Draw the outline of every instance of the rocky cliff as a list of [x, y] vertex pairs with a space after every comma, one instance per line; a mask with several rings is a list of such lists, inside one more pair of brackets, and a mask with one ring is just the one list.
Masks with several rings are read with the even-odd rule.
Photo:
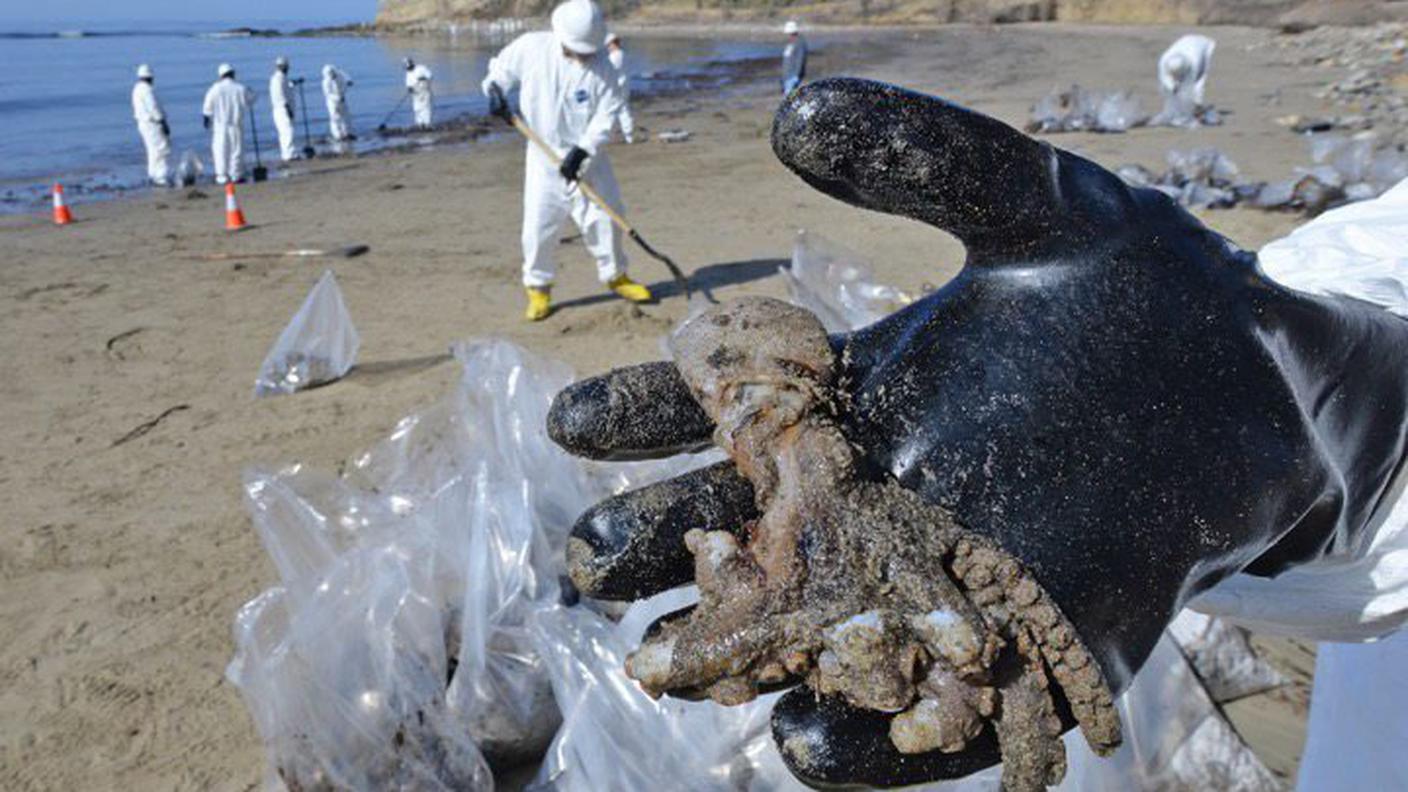
[[[1359, 25], [1389, 20], [1408, 20], [1408, 2], [1384, 0], [819, 0], [801, 5], [785, 0], [603, 0], [602, 4], [612, 18], [666, 18], [684, 22], [693, 14], [705, 21], [778, 18], [793, 13], [804, 19], [829, 22], [857, 21], [863, 18], [887, 22], [1014, 22], [1059, 20], [1075, 22], [1278, 25], [1312, 26], [1323, 24]], [[411, 27], [474, 19], [545, 16], [559, 0], [380, 0], [377, 23], [381, 27]]]

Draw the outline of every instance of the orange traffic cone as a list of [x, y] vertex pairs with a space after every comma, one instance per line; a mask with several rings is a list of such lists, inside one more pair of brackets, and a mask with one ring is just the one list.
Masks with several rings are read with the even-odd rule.
[[245, 228], [247, 224], [242, 211], [239, 206], [234, 183], [226, 183], [226, 231], [237, 231]]
[[72, 223], [74, 219], [68, 207], [66, 206], [63, 195], [63, 188], [61, 184], [55, 183], [53, 187], [52, 195], [53, 207], [53, 222], [57, 225], [64, 225]]

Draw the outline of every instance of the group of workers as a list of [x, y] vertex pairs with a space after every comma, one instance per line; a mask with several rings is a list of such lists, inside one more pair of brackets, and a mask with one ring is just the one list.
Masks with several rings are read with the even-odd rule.
[[[631, 302], [649, 302], [654, 298], [647, 287], [630, 279], [622, 235], [615, 230], [609, 208], [595, 204], [577, 186], [588, 175], [597, 195], [617, 214], [625, 212], [620, 191], [604, 146], [618, 126], [626, 143], [635, 142], [636, 128], [629, 107], [629, 86], [620, 36], [607, 33], [601, 8], [591, 0], [566, 0], [553, 11], [549, 31], [525, 33], [492, 58], [482, 86], [494, 112], [506, 113], [505, 95], [518, 88], [519, 110], [527, 124], [557, 153], [554, 157], [529, 145], [524, 180], [522, 247], [522, 280], [527, 296], [526, 318], [537, 322], [551, 313], [551, 289], [556, 273], [554, 254], [557, 234], [565, 218], [571, 217], [596, 263], [598, 278], [610, 290]], [[203, 102], [204, 125], [210, 131], [214, 179], [219, 184], [239, 181], [244, 177], [243, 131], [256, 99], [255, 93], [237, 80], [233, 66], [223, 63]], [[147, 151], [149, 178], [156, 185], [172, 184], [170, 125], [155, 94], [153, 69], [143, 63], [132, 96], [134, 116]], [[297, 91], [303, 80], [290, 77], [289, 59], [279, 56], [269, 80], [269, 94], [281, 159], [286, 162], [300, 157], [296, 143]], [[351, 140], [346, 93], [352, 82], [344, 72], [330, 64], [323, 67], [323, 85], [329, 120], [329, 137], [334, 141]], [[430, 69], [408, 57], [402, 62], [416, 127], [427, 128], [433, 123], [433, 76]], [[783, 53], [783, 93], [797, 89], [806, 73], [807, 46], [795, 21], [788, 21], [782, 30], [788, 41]]]
[[[239, 182], [244, 176], [243, 136], [246, 119], [253, 123], [252, 111], [256, 93], [238, 80], [233, 65], [225, 63], [218, 67], [216, 81], [205, 94], [202, 107], [203, 123], [211, 135], [212, 170], [217, 183]], [[137, 81], [132, 90], [133, 114], [147, 154], [147, 176], [157, 186], [171, 186], [173, 182], [172, 152], [169, 119], [155, 93], [155, 73], [148, 64], [137, 67]], [[291, 78], [289, 59], [279, 56], [269, 80], [269, 95], [280, 157], [286, 163], [301, 156], [296, 143], [296, 120], [303, 78]], [[322, 86], [328, 117], [329, 137], [336, 145], [355, 139], [350, 127], [347, 100], [348, 90], [354, 83], [345, 72], [331, 63], [322, 67]], [[430, 72], [422, 66], [412, 80], [413, 63], [407, 67], [407, 87], [413, 98], [418, 122], [428, 126], [430, 122]]]

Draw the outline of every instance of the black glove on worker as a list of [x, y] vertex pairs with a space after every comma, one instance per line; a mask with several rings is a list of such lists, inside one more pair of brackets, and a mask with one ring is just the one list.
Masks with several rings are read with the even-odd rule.
[[[1114, 690], [1124, 691], [1170, 620], [1191, 597], [1240, 570], [1265, 577], [1357, 541], [1405, 455], [1408, 368], [1401, 363], [1408, 322], [1370, 305], [1291, 292], [1264, 277], [1253, 254], [1239, 250], [1156, 191], [1134, 188], [1087, 160], [1029, 138], [1001, 123], [935, 98], [868, 81], [833, 79], [807, 85], [783, 102], [771, 139], [778, 158], [813, 187], [855, 206], [916, 219], [955, 234], [969, 250], [964, 270], [938, 292], [863, 330], [836, 339], [846, 400], [841, 429], [871, 463], [1024, 562], [1076, 629]], [[751, 486], [726, 463], [598, 503], [573, 528], [572, 576], [588, 596], [637, 599], [689, 582], [694, 566], [681, 537], [690, 528], [734, 528], [757, 516]], [[784, 696], [773, 712], [774, 736], [791, 770], [809, 784], [896, 786], [966, 775], [998, 760], [991, 735], [956, 753], [899, 754], [887, 736], [889, 717], [799, 688]], [[576, 384], [559, 394], [548, 420], [552, 437], [574, 454], [600, 459], [652, 458], [707, 446], [712, 428], [671, 363], [617, 370]]]
[[565, 180], [570, 183], [578, 181], [581, 169], [588, 157], [587, 152], [579, 146], [573, 146], [564, 157], [560, 166], [559, 171]]
[[488, 98], [489, 102], [489, 110], [490, 114], [511, 123], [512, 119], [508, 103], [503, 91], [497, 83], [490, 83]]

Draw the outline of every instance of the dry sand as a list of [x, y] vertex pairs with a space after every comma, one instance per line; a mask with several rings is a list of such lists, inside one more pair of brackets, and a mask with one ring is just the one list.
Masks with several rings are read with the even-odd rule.
[[[457, 371], [445, 353], [452, 340], [497, 334], [572, 363], [583, 374], [659, 355], [658, 337], [686, 311], [678, 296], [639, 311], [601, 293], [580, 244], [563, 244], [558, 313], [541, 324], [524, 324], [518, 278], [522, 145], [507, 136], [414, 154], [313, 162], [294, 177], [240, 190], [253, 229], [231, 237], [222, 230], [222, 203], [214, 187], [76, 207], [79, 223], [56, 229], [40, 217], [0, 217], [0, 390], [0, 486], [4, 523], [0, 554], [0, 789], [249, 789], [263, 776], [262, 748], [237, 695], [221, 676], [232, 650], [229, 627], [236, 608], [275, 579], [241, 506], [240, 472], [251, 463], [301, 461], [328, 469], [385, 435], [399, 417], [438, 398]], [[723, 295], [783, 293], [775, 268], [788, 257], [794, 229], [808, 227], [871, 257], [882, 280], [913, 290], [950, 278], [962, 260], [958, 244], [930, 228], [849, 208], [813, 192], [774, 161], [767, 144], [774, 88], [770, 83], [728, 94], [663, 100], [638, 109], [639, 122], [654, 130], [680, 125], [695, 133], [689, 143], [618, 146], [612, 152], [633, 220], [646, 236]], [[1154, 110], [1153, 61], [1174, 30], [1044, 27], [926, 29], [868, 36], [849, 48], [823, 38], [813, 72], [873, 76], [938, 93], [1020, 125], [1030, 104], [1056, 85], [1136, 86]], [[1274, 124], [1274, 116], [1318, 109], [1309, 93], [1327, 74], [1273, 65], [1265, 31], [1221, 29], [1209, 96], [1233, 113], [1224, 128], [1198, 131], [1150, 130], [1115, 136], [1070, 135], [1053, 140], [1112, 167], [1132, 160], [1158, 166], [1169, 147], [1220, 146], [1253, 177], [1278, 178], [1306, 160], [1306, 144]], [[291, 397], [255, 401], [250, 394], [261, 357], [326, 265], [335, 268], [363, 339], [360, 367], [344, 382]], [[1272, 767], [1289, 773], [1298, 755], [1305, 700], [1304, 685], [1231, 707], [1237, 722]], [[1209, 224], [1253, 249], [1291, 229], [1298, 219], [1239, 210], [1207, 213]], [[201, 254], [355, 243], [371, 244], [371, 254], [349, 261], [262, 260], [201, 261]], [[654, 263], [637, 254], [635, 271], [650, 283], [664, 281]], [[1280, 643], [1276, 656], [1305, 670], [1313, 661]], [[145, 434], [115, 445], [133, 429], [178, 406]]]

